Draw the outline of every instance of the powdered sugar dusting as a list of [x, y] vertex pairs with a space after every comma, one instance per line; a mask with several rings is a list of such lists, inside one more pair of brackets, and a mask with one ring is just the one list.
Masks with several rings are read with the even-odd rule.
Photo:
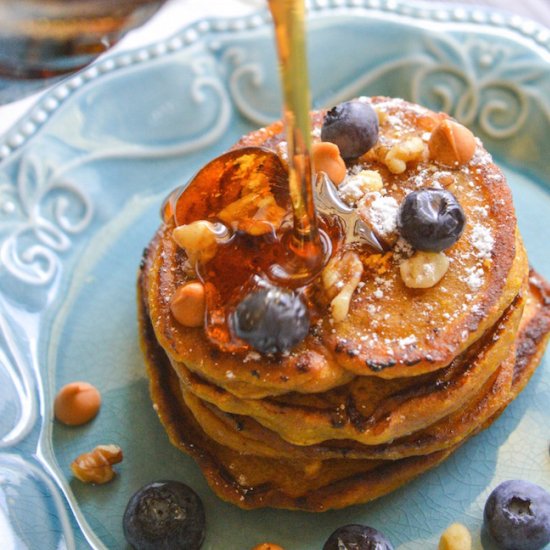
[[351, 171], [338, 188], [338, 194], [347, 204], [355, 206], [360, 199], [367, 193], [380, 191], [383, 187], [383, 183], [379, 172], [370, 170]]
[[414, 251], [413, 247], [403, 237], [399, 237], [396, 244], [394, 248], [394, 258], [399, 261], [410, 257], [413, 255]]
[[395, 198], [387, 196], [378, 195], [370, 204], [369, 209], [369, 218], [374, 225], [373, 229], [382, 236], [386, 236], [394, 233], [397, 229], [397, 217], [399, 206]]
[[491, 254], [494, 244], [494, 240], [489, 227], [479, 224], [475, 224], [470, 237], [470, 241], [477, 252], [475, 255], [479, 258], [489, 258]]
[[484, 279], [484, 273], [483, 269], [476, 266], [471, 267], [466, 270], [467, 274], [464, 278], [464, 281], [472, 291], [477, 291], [482, 286]]
[[398, 341], [398, 345], [402, 348], [404, 348], [408, 346], [413, 345], [417, 343], [417, 338], [416, 336], [412, 334], [404, 338], [400, 338]]
[[252, 361], [257, 361], [261, 359], [261, 355], [258, 353], [254, 351], [251, 351], [244, 357], [243, 362], [246, 363]]

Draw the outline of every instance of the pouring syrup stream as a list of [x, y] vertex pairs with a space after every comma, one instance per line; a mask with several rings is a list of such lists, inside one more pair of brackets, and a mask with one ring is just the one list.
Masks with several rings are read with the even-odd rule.
[[288, 150], [289, 186], [290, 197], [293, 213], [293, 230], [288, 237], [287, 245], [292, 253], [290, 261], [292, 265], [277, 265], [272, 268], [272, 274], [275, 278], [306, 282], [317, 276], [322, 269], [330, 252], [329, 240], [324, 238], [318, 228], [313, 194], [311, 157], [310, 96], [307, 67], [304, 22], [305, 7], [303, 0], [268, 0], [275, 28], [275, 34], [283, 92], [283, 108]]

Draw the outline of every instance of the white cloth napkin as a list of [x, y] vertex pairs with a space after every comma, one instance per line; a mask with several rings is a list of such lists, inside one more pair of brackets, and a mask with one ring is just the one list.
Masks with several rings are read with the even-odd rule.
[[[110, 52], [132, 49], [148, 44], [169, 36], [196, 20], [207, 17], [229, 17], [243, 15], [266, 6], [267, 0], [169, 0], [166, 4], [150, 21], [140, 28], [131, 32], [113, 48]], [[0, 106], [0, 135], [10, 129], [16, 121], [24, 115], [36, 102], [43, 92], [42, 92], [10, 104]]]

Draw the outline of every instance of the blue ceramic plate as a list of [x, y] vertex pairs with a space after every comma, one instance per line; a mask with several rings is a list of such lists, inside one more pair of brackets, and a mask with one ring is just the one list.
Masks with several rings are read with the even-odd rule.
[[[546, 358], [526, 390], [491, 428], [465, 445], [440, 467], [375, 503], [320, 515], [269, 510], [246, 512], [224, 503], [211, 492], [193, 461], [172, 448], [151, 407], [137, 336], [134, 284], [141, 253], [159, 223], [159, 205], [169, 190], [183, 182], [205, 162], [225, 150], [244, 133], [279, 116], [280, 102], [269, 18], [263, 12], [240, 20], [201, 21], [166, 41], [139, 51], [108, 58], [53, 89], [0, 143], [0, 489], [0, 547], [5, 548], [125, 548], [120, 520], [129, 496], [144, 483], [161, 478], [180, 478], [195, 488], [205, 503], [208, 521], [205, 549], [244, 550], [268, 539], [290, 550], [318, 549], [333, 529], [345, 523], [369, 523], [385, 532], [397, 548], [418, 549], [435, 548], [440, 533], [453, 521], [464, 522], [473, 532], [475, 548], [492, 546], [481, 536], [482, 510], [489, 492], [504, 478], [527, 478], [550, 489], [549, 435], [550, 365]], [[550, 34], [541, 27], [510, 16], [458, 7], [436, 8], [410, 2], [363, 0], [319, 2], [313, 4], [309, 27], [310, 70], [315, 105], [328, 106], [351, 96], [381, 94], [399, 96], [448, 112], [473, 128], [507, 173], [514, 192], [521, 227], [533, 266], [550, 278], [548, 246], [550, 207]], [[60, 386], [82, 378], [100, 388], [104, 404], [98, 417], [86, 427], [69, 429], [52, 421], [52, 399]], [[110, 441], [119, 444], [126, 454], [115, 481], [104, 486], [85, 486], [72, 478], [68, 464], [79, 454]]]

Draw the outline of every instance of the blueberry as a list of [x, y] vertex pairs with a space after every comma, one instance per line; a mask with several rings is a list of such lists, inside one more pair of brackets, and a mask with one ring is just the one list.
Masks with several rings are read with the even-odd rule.
[[185, 484], [175, 481], [158, 481], [146, 485], [140, 489], [131, 497], [126, 508], [123, 519], [123, 525], [124, 535], [128, 543], [137, 550], [166, 550], [176, 548], [183, 550], [197, 550], [201, 547], [205, 533], [205, 514], [201, 500], [194, 491]]
[[323, 546], [323, 550], [393, 550], [393, 546], [382, 533], [375, 529], [367, 526], [356, 524], [351, 524], [339, 528], [332, 533]]
[[379, 124], [377, 114], [369, 103], [354, 100], [339, 104], [328, 111], [325, 117], [321, 131], [321, 139], [335, 144], [339, 147], [341, 158], [352, 159], [361, 156], [373, 147], [378, 139]]
[[484, 514], [485, 526], [500, 549], [507, 550], [537, 550], [541, 549], [550, 542], [550, 493], [541, 487], [533, 483], [521, 480], [510, 480], [502, 483], [491, 493], [485, 505]]
[[269, 287], [253, 291], [243, 299], [232, 314], [230, 322], [235, 335], [248, 343], [256, 350], [263, 353], [275, 353], [288, 351], [306, 337], [309, 329], [310, 322], [308, 309], [298, 294], [291, 290], [274, 287]]
[[401, 234], [414, 248], [424, 251], [439, 252], [452, 246], [459, 238], [462, 233], [465, 222], [465, 215], [455, 196], [450, 191], [439, 189], [422, 189], [408, 194], [401, 204], [398, 214], [398, 229]]

